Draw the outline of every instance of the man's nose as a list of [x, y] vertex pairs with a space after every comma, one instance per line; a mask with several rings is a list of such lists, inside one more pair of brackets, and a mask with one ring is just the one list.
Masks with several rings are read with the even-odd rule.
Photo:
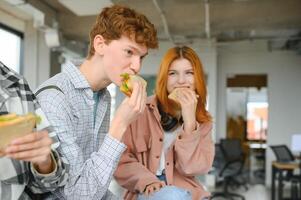
[[139, 72], [141, 68], [141, 60], [140, 56], [135, 56], [135, 58], [134, 56], [131, 64], [131, 67], [130, 67], [135, 73], [135, 74], [139, 73]]

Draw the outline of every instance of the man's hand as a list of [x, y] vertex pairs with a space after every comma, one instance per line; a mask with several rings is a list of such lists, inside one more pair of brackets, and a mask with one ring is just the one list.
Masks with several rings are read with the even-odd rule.
[[109, 132], [113, 137], [119, 140], [121, 140], [122, 137], [126, 129], [130, 124], [131, 123], [136, 120], [139, 115], [144, 111], [146, 104], [146, 96], [147, 98], [146, 90], [145, 86], [140, 82], [134, 82], [133, 86], [133, 90], [132, 94], [130, 98], [126, 97], [117, 110], [114, 118], [113, 118], [111, 126]]
[[159, 182], [156, 182], [149, 185], [145, 188], [144, 195], [147, 196], [151, 195], [155, 192], [159, 191], [162, 187], [166, 186], [165, 182], [163, 181]]
[[182, 116], [184, 124], [184, 130], [186, 133], [190, 133], [196, 129], [196, 109], [198, 100], [196, 95], [195, 92], [187, 88], [184, 88], [180, 90], [177, 95], [178, 101], [180, 102], [182, 110]]
[[54, 165], [50, 154], [51, 152], [51, 147], [52, 141], [49, 137], [47, 131], [41, 131], [37, 132], [34, 132], [25, 136], [19, 138], [12, 141], [10, 145], [6, 148], [4, 152], [6, 156], [18, 160], [32, 162], [39, 173], [45, 174], [49, 173], [53, 171]]

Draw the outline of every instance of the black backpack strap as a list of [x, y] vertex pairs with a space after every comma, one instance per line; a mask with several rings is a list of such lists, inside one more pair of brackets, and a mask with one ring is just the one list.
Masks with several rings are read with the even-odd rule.
[[36, 97], [38, 95], [45, 90], [52, 89], [58, 90], [59, 91], [64, 94], [64, 92], [57, 86], [53, 85], [50, 85], [43, 87], [38, 90], [35, 94]]

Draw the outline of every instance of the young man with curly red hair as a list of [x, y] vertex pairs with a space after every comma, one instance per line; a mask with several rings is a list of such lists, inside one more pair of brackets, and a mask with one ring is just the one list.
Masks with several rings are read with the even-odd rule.
[[109, 84], [113, 83], [120, 87], [122, 81], [120, 75], [124, 73], [136, 74], [140, 71], [142, 59], [147, 55], [149, 48], [157, 48], [158, 44], [154, 25], [143, 15], [127, 7], [115, 5], [102, 9], [90, 33], [90, 45], [88, 57], [81, 63], [66, 63], [64, 71], [43, 83], [37, 91], [37, 96], [42, 108], [52, 124], [61, 142], [60, 151], [70, 164], [70, 177], [66, 186], [59, 188], [52, 194], [51, 198], [68, 199], [111, 199], [115, 197], [107, 190], [121, 155], [127, 146], [120, 141], [128, 125], [135, 120], [144, 109], [146, 104], [146, 93], [145, 86], [141, 83], [135, 83], [131, 97], [126, 97], [117, 110], [115, 115], [110, 125], [110, 95], [106, 88]]

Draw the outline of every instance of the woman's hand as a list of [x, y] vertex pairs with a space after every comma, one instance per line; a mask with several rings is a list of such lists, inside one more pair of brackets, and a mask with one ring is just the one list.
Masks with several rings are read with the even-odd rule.
[[160, 181], [162, 182], [156, 182], [151, 184], [147, 186], [146, 187], [145, 192], [144, 190], [144, 195], [147, 196], [151, 195], [155, 192], [159, 191], [162, 187], [166, 186], [166, 185], [164, 181]]
[[198, 98], [195, 92], [187, 88], [182, 88], [177, 94], [177, 98], [181, 105], [182, 119], [183, 117], [184, 125], [184, 130], [186, 133], [190, 133], [196, 129], [196, 110], [198, 99]]

